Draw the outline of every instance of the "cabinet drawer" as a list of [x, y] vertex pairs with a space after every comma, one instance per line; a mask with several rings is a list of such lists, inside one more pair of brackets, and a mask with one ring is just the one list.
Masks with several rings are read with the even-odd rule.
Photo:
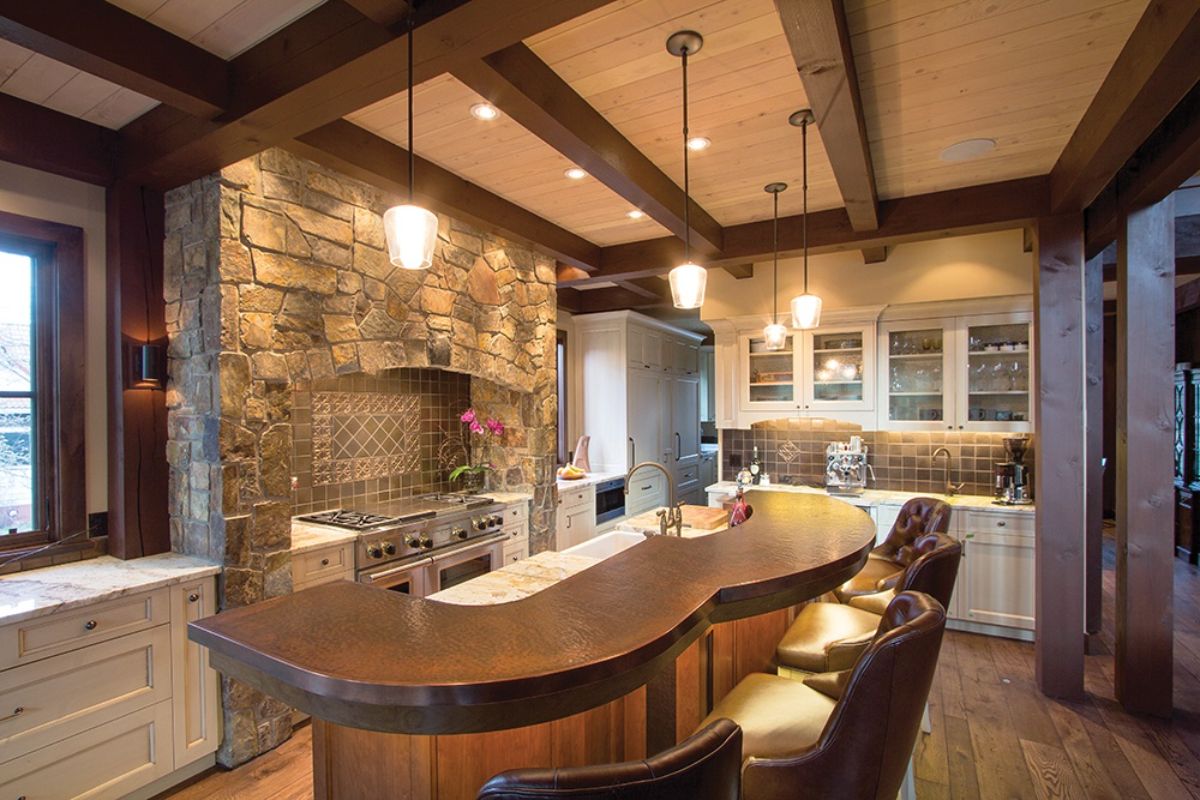
[[594, 503], [594, 486], [590, 486], [575, 488], [560, 491], [559, 505], [570, 512], [585, 507]]
[[519, 540], [527, 538], [528, 534], [528, 525], [524, 522], [520, 522], [514, 524], [506, 525], [502, 528], [502, 532], [509, 538], [506, 541], [506, 546], [515, 540]]
[[677, 467], [676, 472], [676, 483], [681, 485], [698, 481], [700, 472], [699, 465], [694, 464], [692, 465], [685, 465]]
[[353, 543], [345, 543], [334, 547], [307, 552], [293, 558], [292, 571], [294, 584], [308, 584], [326, 577], [334, 579], [342, 573], [353, 569]]
[[528, 519], [529, 511], [529, 505], [526, 501], [508, 506], [503, 513], [504, 524], [506, 528], [514, 523], [522, 522]]
[[117, 800], [172, 771], [171, 724], [171, 702], [164, 701], [129, 714], [56, 743], [0, 764], [0, 796], [34, 800]]
[[966, 516], [966, 524], [965, 533], [995, 533], [999, 534], [1008, 533], [1031, 535], [1035, 534], [1035, 518], [1033, 514], [1027, 513], [1014, 513], [979, 511], [970, 511]]
[[28, 664], [0, 673], [0, 751], [15, 757], [97, 726], [144, 707], [171, 698], [171, 662], [169, 625], [160, 626]]
[[141, 593], [79, 609], [29, 620], [0, 628], [0, 669], [22, 664], [152, 627], [169, 621], [168, 588], [164, 588], [148, 593]]
[[293, 581], [293, 593], [305, 590], [313, 587], [336, 582], [342, 580], [354, 580], [354, 573], [351, 569], [346, 571], [326, 574], [312, 580], [298, 583]]
[[503, 553], [503, 565], [515, 563], [528, 557], [528, 545], [526, 541], [515, 543], [506, 543]]

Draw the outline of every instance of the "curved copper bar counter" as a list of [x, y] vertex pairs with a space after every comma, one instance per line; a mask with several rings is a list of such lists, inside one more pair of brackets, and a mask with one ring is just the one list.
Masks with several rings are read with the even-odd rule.
[[514, 602], [490, 606], [457, 606], [346, 582], [328, 585], [227, 612], [189, 625], [191, 639], [210, 648], [213, 667], [318, 718], [347, 727], [408, 734], [466, 733], [510, 728], [557, 719], [617, 699], [644, 684], [714, 624], [782, 609], [826, 592], [858, 572], [874, 542], [874, 524], [862, 511], [829, 497], [753, 491], [754, 516], [742, 526], [700, 538], [653, 537], [539, 593]]

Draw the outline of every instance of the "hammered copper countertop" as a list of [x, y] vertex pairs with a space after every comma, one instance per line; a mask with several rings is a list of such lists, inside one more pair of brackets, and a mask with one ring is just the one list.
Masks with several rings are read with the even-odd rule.
[[864, 512], [828, 497], [771, 492], [748, 492], [755, 514], [743, 526], [696, 539], [653, 537], [537, 593], [514, 602], [482, 606], [453, 605], [347, 582], [332, 583], [190, 623], [189, 637], [209, 648], [215, 668], [317, 717], [346, 726], [401, 733], [464, 733], [513, 727], [563, 717], [617, 698], [641, 685], [713, 624], [782, 608], [830, 590], [860, 570], [875, 539], [874, 524]]

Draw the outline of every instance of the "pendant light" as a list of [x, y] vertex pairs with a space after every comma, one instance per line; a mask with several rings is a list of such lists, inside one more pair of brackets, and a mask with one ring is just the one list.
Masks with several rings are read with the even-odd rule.
[[413, 150], [414, 110], [414, 13], [415, 1], [409, 3], [408, 36], [408, 203], [391, 207], [383, 214], [383, 224], [390, 263], [407, 270], [427, 269], [431, 266], [437, 237], [438, 219], [431, 211], [414, 203], [415, 161]]
[[818, 296], [808, 292], [807, 195], [808, 191], [807, 126], [815, 120], [811, 110], [806, 109], [793, 113], [789, 118], [790, 125], [802, 127], [802, 193], [803, 201], [802, 212], [803, 274], [803, 293], [791, 299], [791, 308], [794, 327], [804, 330], [819, 327], [823, 300]]
[[764, 191], [773, 195], [773, 278], [772, 311], [771, 323], [764, 327], [763, 332], [766, 350], [776, 351], [784, 349], [787, 343], [788, 328], [779, 322], [777, 305], [778, 297], [778, 238], [779, 194], [788, 188], [786, 183], [778, 182], [773, 182], [764, 187]]
[[680, 57], [682, 65], [683, 105], [684, 198], [684, 262], [670, 271], [669, 278], [674, 308], [693, 309], [701, 307], [704, 302], [708, 270], [692, 261], [690, 249], [689, 185], [688, 108], [688, 90], [687, 71], [688, 57], [698, 52], [703, 44], [703, 37], [695, 31], [684, 30], [674, 33], [667, 40], [666, 47], [671, 54]]

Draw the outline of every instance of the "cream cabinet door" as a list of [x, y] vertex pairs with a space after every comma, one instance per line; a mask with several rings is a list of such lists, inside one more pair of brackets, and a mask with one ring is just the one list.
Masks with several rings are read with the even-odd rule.
[[964, 538], [964, 561], [961, 567], [957, 595], [957, 612], [963, 620], [972, 622], [1033, 630], [1035, 626], [1035, 556], [1034, 537], [1026, 534], [969, 531]]
[[210, 666], [208, 650], [187, 638], [187, 624], [216, 613], [215, 578], [207, 577], [198, 580], [179, 584], [171, 588], [173, 646], [172, 650], [174, 767], [179, 768], [215, 751], [220, 741], [219, 722], [219, 676]]
[[664, 426], [667, 420], [662, 375], [658, 372], [630, 369], [628, 377], [628, 432], [629, 440], [628, 467], [643, 461], [662, 461], [668, 449], [664, 441]]

